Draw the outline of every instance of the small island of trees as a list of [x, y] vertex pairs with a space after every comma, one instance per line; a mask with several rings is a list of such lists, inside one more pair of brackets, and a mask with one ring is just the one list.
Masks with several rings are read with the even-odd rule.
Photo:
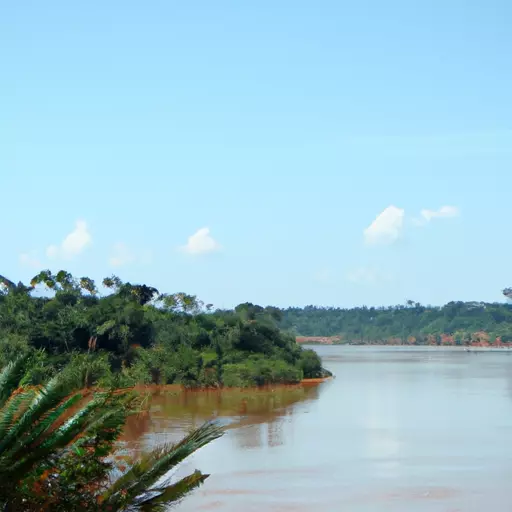
[[32, 351], [36, 352], [39, 362], [32, 370], [34, 383], [41, 382], [69, 363], [82, 374], [84, 386], [128, 386], [138, 384], [180, 384], [186, 387], [247, 387], [278, 383], [293, 384], [307, 378], [317, 378], [325, 375], [318, 355], [297, 345], [294, 336], [279, 328], [283, 313], [277, 308], [256, 306], [250, 303], [242, 304], [231, 310], [215, 310], [191, 295], [183, 293], [166, 294], [149, 285], [124, 282], [117, 276], [106, 277], [101, 284], [106, 293], [100, 294], [96, 283], [88, 277], [76, 278], [64, 270], [55, 273], [45, 270], [36, 275], [29, 284], [16, 283], [0, 275], [0, 368], [17, 356]]

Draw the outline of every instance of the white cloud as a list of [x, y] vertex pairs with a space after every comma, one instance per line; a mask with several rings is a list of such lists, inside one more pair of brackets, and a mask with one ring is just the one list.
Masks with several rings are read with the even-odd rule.
[[423, 209], [420, 213], [421, 217], [413, 219], [413, 223], [417, 225], [424, 225], [428, 223], [433, 219], [438, 218], [451, 218], [459, 216], [460, 212], [458, 208], [453, 206], [443, 206], [436, 210]]
[[360, 267], [346, 274], [346, 279], [352, 283], [369, 285], [376, 284], [380, 282], [388, 282], [393, 280], [392, 276], [388, 274], [381, 272], [375, 268], [369, 267]]
[[66, 236], [60, 245], [51, 245], [47, 247], [46, 254], [48, 258], [53, 259], [60, 257], [66, 259], [70, 259], [82, 253], [88, 246], [92, 244], [92, 237], [87, 227], [87, 223], [82, 220], [78, 220], [73, 231]]
[[35, 255], [34, 253], [23, 253], [19, 255], [19, 260], [22, 265], [31, 268], [41, 270], [42, 268], [41, 262], [39, 260]]
[[192, 255], [196, 255], [209, 253], [214, 252], [220, 249], [220, 245], [218, 243], [210, 234], [209, 228], [205, 227], [200, 229], [195, 233], [189, 237], [186, 245], [181, 248], [184, 252]]
[[368, 227], [364, 231], [364, 238], [367, 245], [388, 245], [394, 243], [399, 239], [402, 230], [405, 211], [392, 205], [390, 205], [382, 211]]

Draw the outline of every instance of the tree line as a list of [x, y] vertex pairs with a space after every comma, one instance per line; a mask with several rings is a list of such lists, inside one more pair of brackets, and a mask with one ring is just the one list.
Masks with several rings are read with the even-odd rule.
[[30, 379], [34, 382], [42, 381], [69, 362], [81, 374], [85, 386], [100, 385], [128, 386], [138, 383], [179, 384], [190, 387], [253, 386], [275, 383], [295, 383], [304, 378], [314, 378], [324, 375], [320, 359], [314, 351], [303, 349], [295, 343], [294, 336], [280, 329], [281, 313], [277, 308], [264, 308], [247, 303], [239, 305], [233, 310], [213, 310], [212, 305], [205, 304], [196, 297], [185, 293], [164, 294], [150, 285], [124, 282], [117, 276], [106, 277], [101, 283], [105, 293], [100, 293], [95, 282], [87, 277], [75, 277], [63, 270], [56, 273], [46, 270], [37, 274], [28, 285], [0, 276], [0, 368], [18, 355], [33, 351], [40, 363], [32, 366]]
[[[473, 343], [512, 343], [512, 303], [465, 302], [457, 301], [450, 302], [443, 306], [430, 306], [407, 300], [406, 304], [387, 307], [357, 307], [348, 309], [342, 308], [307, 306], [303, 308], [289, 308], [281, 310], [280, 327], [297, 336], [338, 336], [340, 342], [357, 343], [377, 343], [450, 344], [461, 345]], [[505, 296], [512, 297], [512, 289], [503, 290]]]

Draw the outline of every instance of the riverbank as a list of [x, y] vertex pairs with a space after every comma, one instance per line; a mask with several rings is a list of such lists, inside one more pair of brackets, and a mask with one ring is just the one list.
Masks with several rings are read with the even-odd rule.
[[266, 392], [278, 389], [295, 389], [304, 386], [317, 385], [328, 381], [334, 378], [331, 374], [329, 376], [318, 378], [311, 378], [303, 379], [299, 382], [292, 384], [279, 383], [260, 386], [238, 387], [231, 387], [227, 386], [219, 387], [187, 387], [180, 384], [156, 385], [157, 384], [137, 385], [133, 388], [137, 391], [145, 391], [153, 393], [170, 392], [221, 392], [225, 391], [228, 392], [239, 391], [243, 392], [252, 391], [257, 391]]
[[512, 349], [509, 347], [489, 347], [471, 346], [467, 347], [463, 346], [441, 345], [442, 346], [430, 345], [392, 345], [370, 344], [361, 345], [339, 344], [332, 347], [343, 347], [360, 348], [364, 349], [365, 347], [369, 349], [382, 348], [383, 350], [390, 349], [400, 349], [423, 350], [431, 350], [436, 351], [441, 350], [447, 350], [457, 352], [491, 352], [508, 353], [512, 354]]
[[450, 349], [464, 351], [501, 352], [512, 351], [512, 343], [502, 343], [499, 345], [484, 344], [475, 342], [474, 344], [468, 345], [442, 344], [439, 345], [435, 344], [383, 343], [340, 343], [337, 337], [327, 337], [323, 338], [317, 337], [298, 337], [296, 342], [302, 346], [319, 346], [358, 347], [379, 347], [383, 348], [390, 347], [395, 348], [400, 347], [405, 348], [428, 349]]
[[320, 378], [303, 379], [300, 384], [301, 385], [319, 384], [333, 379], [334, 377], [332, 375]]

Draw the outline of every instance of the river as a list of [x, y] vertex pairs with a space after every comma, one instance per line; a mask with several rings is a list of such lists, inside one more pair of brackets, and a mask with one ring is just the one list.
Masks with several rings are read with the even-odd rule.
[[266, 391], [166, 392], [154, 397], [150, 416], [130, 422], [125, 438], [129, 449], [143, 452], [156, 444], [177, 439], [187, 427], [214, 416], [230, 426], [225, 436], [198, 452], [179, 469], [178, 476], [197, 469], [212, 474], [203, 485], [174, 509], [178, 512], [207, 511], [309, 512], [316, 509], [328, 512], [479, 512], [487, 510], [509, 512], [512, 508], [512, 487], [510, 483], [512, 465], [512, 351], [475, 354], [449, 348], [320, 346], [315, 348], [337, 378], [319, 385], [295, 388], [278, 388]]

